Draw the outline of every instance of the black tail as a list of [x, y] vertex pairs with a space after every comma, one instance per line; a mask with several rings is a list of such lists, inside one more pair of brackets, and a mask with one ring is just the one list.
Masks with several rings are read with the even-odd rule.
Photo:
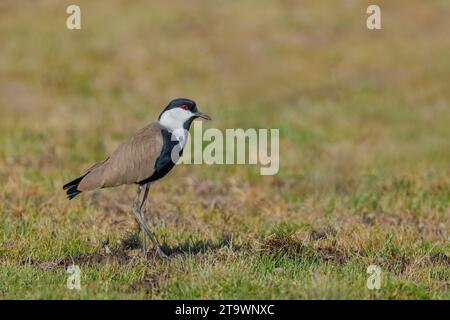
[[84, 177], [85, 175], [82, 176], [68, 183], [63, 186], [63, 190], [67, 190], [67, 196], [69, 200], [73, 199], [76, 196], [82, 192], [77, 189], [78, 185]]

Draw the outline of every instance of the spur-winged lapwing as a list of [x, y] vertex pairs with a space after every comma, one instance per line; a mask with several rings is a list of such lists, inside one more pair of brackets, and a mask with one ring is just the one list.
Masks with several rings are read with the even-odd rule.
[[[154, 181], [162, 178], [173, 168], [185, 145], [188, 131], [193, 120], [199, 118], [210, 120], [209, 116], [198, 111], [195, 102], [188, 99], [180, 98], [171, 101], [160, 115], [157, 122], [151, 123], [136, 133], [120, 145], [106, 160], [91, 167], [81, 176], [63, 186], [70, 200], [82, 192], [109, 187], [114, 187], [125, 184], [138, 184], [137, 194], [132, 204], [132, 210], [141, 228], [144, 256], [146, 256], [146, 233], [152, 241], [154, 247], [161, 258], [167, 258], [146, 223], [143, 214], [150, 187]], [[145, 190], [141, 201], [139, 201], [142, 189], [145, 185]]]

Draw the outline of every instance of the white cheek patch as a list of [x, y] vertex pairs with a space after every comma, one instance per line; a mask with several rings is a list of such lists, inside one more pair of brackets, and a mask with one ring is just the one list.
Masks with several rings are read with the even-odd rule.
[[170, 131], [172, 132], [179, 129], [183, 129], [183, 124], [189, 119], [193, 116], [193, 113], [187, 110], [184, 110], [180, 108], [175, 108], [164, 112], [161, 116], [159, 123]]

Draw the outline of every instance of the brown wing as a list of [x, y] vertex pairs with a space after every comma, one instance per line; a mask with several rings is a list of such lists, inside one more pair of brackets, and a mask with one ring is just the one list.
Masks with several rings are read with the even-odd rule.
[[129, 184], [144, 180], [153, 174], [156, 161], [160, 154], [163, 147], [163, 138], [161, 133], [162, 127], [157, 123], [152, 123], [139, 131], [120, 145], [111, 155], [111, 156], [102, 163], [94, 166], [90, 169], [88, 174], [83, 178], [78, 186], [78, 190], [82, 191], [86, 191], [100, 188], [118, 186], [124, 184]]

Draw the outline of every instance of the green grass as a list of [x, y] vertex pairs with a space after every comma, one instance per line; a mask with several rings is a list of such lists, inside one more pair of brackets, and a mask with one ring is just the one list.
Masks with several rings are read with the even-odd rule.
[[[0, 189], [0, 299], [150, 299], [288, 299], [450, 299], [450, 257], [449, 234], [450, 202], [450, 92], [447, 87], [450, 68], [448, 35], [450, 6], [446, 1], [381, 1], [383, 31], [367, 31], [364, 2], [268, 1], [211, 2], [204, 0], [194, 6], [184, 2], [140, 1], [127, 5], [120, 1], [97, 2], [79, 1], [82, 11], [82, 31], [68, 31], [65, 27], [67, 2], [55, 1], [18, 3], [10, 0], [0, 4]], [[170, 258], [167, 262], [153, 257], [144, 262], [136, 244], [140, 236], [129, 206], [136, 190], [131, 186], [84, 194], [69, 203], [60, 186], [112, 151], [123, 139], [156, 118], [166, 102], [177, 96], [192, 97], [215, 121], [203, 124], [203, 128], [280, 128], [280, 172], [275, 177], [260, 176], [258, 166], [180, 166], [152, 188], [147, 216]], [[66, 267], [73, 262], [81, 265], [81, 292], [66, 289]], [[372, 291], [366, 288], [366, 268], [373, 263], [382, 268], [381, 290]], [[105, 243], [112, 253], [106, 254]]]

